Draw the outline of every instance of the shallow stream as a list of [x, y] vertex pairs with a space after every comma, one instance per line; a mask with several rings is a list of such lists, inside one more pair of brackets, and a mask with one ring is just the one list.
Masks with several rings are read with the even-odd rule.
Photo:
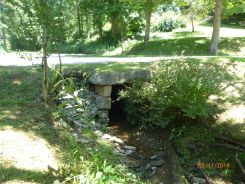
[[167, 149], [164, 145], [164, 139], [166, 142], [167, 136], [164, 130], [160, 130], [148, 131], [148, 132], [141, 130], [137, 127], [131, 125], [121, 118], [119, 113], [117, 117], [112, 117], [109, 126], [112, 134], [117, 137], [121, 139], [128, 145], [136, 147], [136, 151], [134, 154], [130, 154], [128, 157], [132, 162], [132, 169], [141, 175], [143, 180], [149, 180], [153, 184], [173, 184], [171, 175], [169, 162], [167, 152], [166, 154]]

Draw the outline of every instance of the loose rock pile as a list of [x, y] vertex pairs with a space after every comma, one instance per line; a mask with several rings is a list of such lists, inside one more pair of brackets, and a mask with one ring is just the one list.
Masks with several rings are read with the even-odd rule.
[[199, 172], [198, 169], [194, 168], [189, 168], [185, 173], [185, 175], [187, 179], [190, 184], [207, 184], [207, 183], [206, 179], [203, 178], [202, 173]]
[[[96, 116], [98, 115], [98, 107], [96, 103], [96, 94], [86, 88], [79, 88], [81, 89], [77, 90], [72, 94], [67, 93], [63, 91], [60, 92], [58, 100], [59, 104], [59, 106], [58, 107], [61, 113], [62, 117], [63, 118], [69, 123], [75, 125], [79, 127], [88, 127]], [[94, 124], [97, 126], [96, 122]]]
[[72, 94], [66, 93], [63, 91], [60, 92], [59, 97], [59, 101], [60, 105], [59, 106], [63, 116], [69, 123], [73, 123], [77, 125], [78, 126], [86, 126], [90, 120], [94, 119], [97, 123], [103, 125], [101, 124], [107, 125], [109, 122], [109, 111], [111, 107], [111, 98], [110, 98], [112, 86], [95, 86], [95, 91], [87, 89], [89, 88], [83, 87], [78, 90], [77, 90]]

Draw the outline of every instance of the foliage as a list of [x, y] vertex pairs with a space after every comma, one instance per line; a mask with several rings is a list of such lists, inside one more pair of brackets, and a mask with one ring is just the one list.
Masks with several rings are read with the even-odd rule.
[[185, 27], [186, 24], [184, 19], [180, 12], [180, 9], [174, 4], [166, 6], [160, 6], [158, 10], [154, 15], [153, 18], [154, 18], [153, 29], [154, 31], [165, 32], [170, 32], [175, 29], [181, 27]]
[[[127, 170], [125, 166], [119, 163], [118, 158], [113, 154], [112, 149], [108, 144], [101, 142], [96, 143], [93, 146], [89, 145], [80, 146], [77, 144], [75, 139], [66, 133], [64, 133], [65, 139], [68, 140], [67, 145], [68, 147], [66, 157], [66, 164], [61, 167], [57, 173], [60, 177], [60, 180], [65, 183], [72, 183], [76, 184], [81, 183], [96, 184], [109, 183], [107, 184], [120, 183], [142, 183], [136, 175]], [[87, 130], [91, 133], [93, 131]]]
[[191, 22], [192, 26], [192, 32], [194, 32], [194, 21], [201, 20], [199, 19], [204, 19], [207, 15], [210, 10], [210, 5], [211, 3], [207, 1], [199, 0], [182, 0], [180, 4], [182, 4], [183, 7], [182, 8], [183, 10], [182, 11], [187, 17]]
[[185, 27], [185, 22], [183, 21], [183, 17], [182, 20], [179, 16], [175, 16], [175, 14], [171, 12], [172, 13], [168, 13], [163, 16], [161, 21], [157, 24], [159, 25], [153, 27], [154, 32], [155, 31], [164, 32], [170, 32], [175, 29], [181, 27]]
[[190, 62], [167, 62], [159, 65], [156, 68], [152, 80], [149, 82], [138, 81], [125, 91], [121, 93], [121, 98], [125, 98], [127, 101], [126, 106], [127, 104], [126, 112], [131, 122], [141, 124], [146, 127], [157, 125], [160, 126], [165, 127], [174, 120], [183, 118], [194, 119], [206, 119], [212, 117], [215, 112], [214, 108], [208, 101], [209, 95], [218, 95], [220, 92], [219, 88], [223, 74], [223, 69], [216, 64], [206, 63], [205, 64]]
[[240, 14], [241, 12], [241, 14], [245, 12], [245, 2], [242, 0], [224, 0], [224, 15], [225, 17], [230, 16], [236, 14]]
[[75, 91], [76, 87], [73, 79], [68, 77], [69, 78], [64, 78], [64, 76], [56, 69], [58, 68], [51, 68], [50, 75], [50, 93], [57, 93], [62, 90], [66, 93], [73, 93]]

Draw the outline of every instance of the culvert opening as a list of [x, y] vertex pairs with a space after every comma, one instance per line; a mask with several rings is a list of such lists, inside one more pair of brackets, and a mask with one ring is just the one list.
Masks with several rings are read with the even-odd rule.
[[114, 85], [112, 86], [111, 97], [112, 102], [110, 111], [109, 112], [109, 118], [110, 122], [109, 124], [111, 125], [115, 123], [126, 122], [126, 115], [124, 110], [125, 106], [125, 104], [124, 100], [118, 100], [120, 91], [126, 89], [126, 85], [122, 84], [124, 85]]

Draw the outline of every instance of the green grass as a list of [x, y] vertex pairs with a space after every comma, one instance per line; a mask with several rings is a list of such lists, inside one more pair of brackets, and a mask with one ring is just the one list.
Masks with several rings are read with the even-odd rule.
[[[209, 50], [208, 50], [210, 42], [210, 39], [205, 37], [183, 37], [185, 38], [180, 37], [182, 38], [166, 39], [158, 39], [150, 41], [147, 45], [144, 45], [144, 43], [140, 43], [133, 46], [132, 48], [125, 52], [127, 56], [128, 55], [153, 56], [158, 56], [156, 55], [167, 56], [208, 56], [209, 54]], [[241, 48], [245, 46], [245, 37], [242, 37], [238, 38], [221, 38], [221, 40], [219, 46], [219, 55], [222, 56], [237, 55]], [[175, 33], [182, 36], [188, 33]]]
[[[50, 128], [51, 126], [45, 118], [46, 110], [37, 107], [37, 103], [35, 102], [38, 96], [38, 91], [41, 79], [40, 72], [33, 68], [15, 67], [0, 67], [0, 107], [0, 134], [8, 133], [13, 136], [26, 136], [28, 140], [15, 140], [22, 142], [25, 144], [32, 143], [32, 138], [34, 138], [33, 143], [37, 140], [43, 140], [50, 146], [49, 151], [56, 153], [54, 157], [59, 160], [60, 155], [58, 150], [61, 144], [57, 138], [55, 130]], [[9, 163], [2, 158], [0, 164], [0, 183], [15, 180], [19, 182], [24, 181], [28, 182], [49, 183], [54, 181], [54, 175], [47, 171], [42, 171], [34, 169], [25, 168], [21, 168], [12, 163]], [[21, 145], [11, 151], [16, 151], [17, 155], [21, 155], [23, 151], [20, 151]], [[0, 136], [1, 143], [3, 138], [4, 137]], [[9, 145], [13, 144], [13, 142], [9, 141]], [[38, 165], [32, 164], [38, 168]], [[43, 152], [41, 148], [39, 152]]]

